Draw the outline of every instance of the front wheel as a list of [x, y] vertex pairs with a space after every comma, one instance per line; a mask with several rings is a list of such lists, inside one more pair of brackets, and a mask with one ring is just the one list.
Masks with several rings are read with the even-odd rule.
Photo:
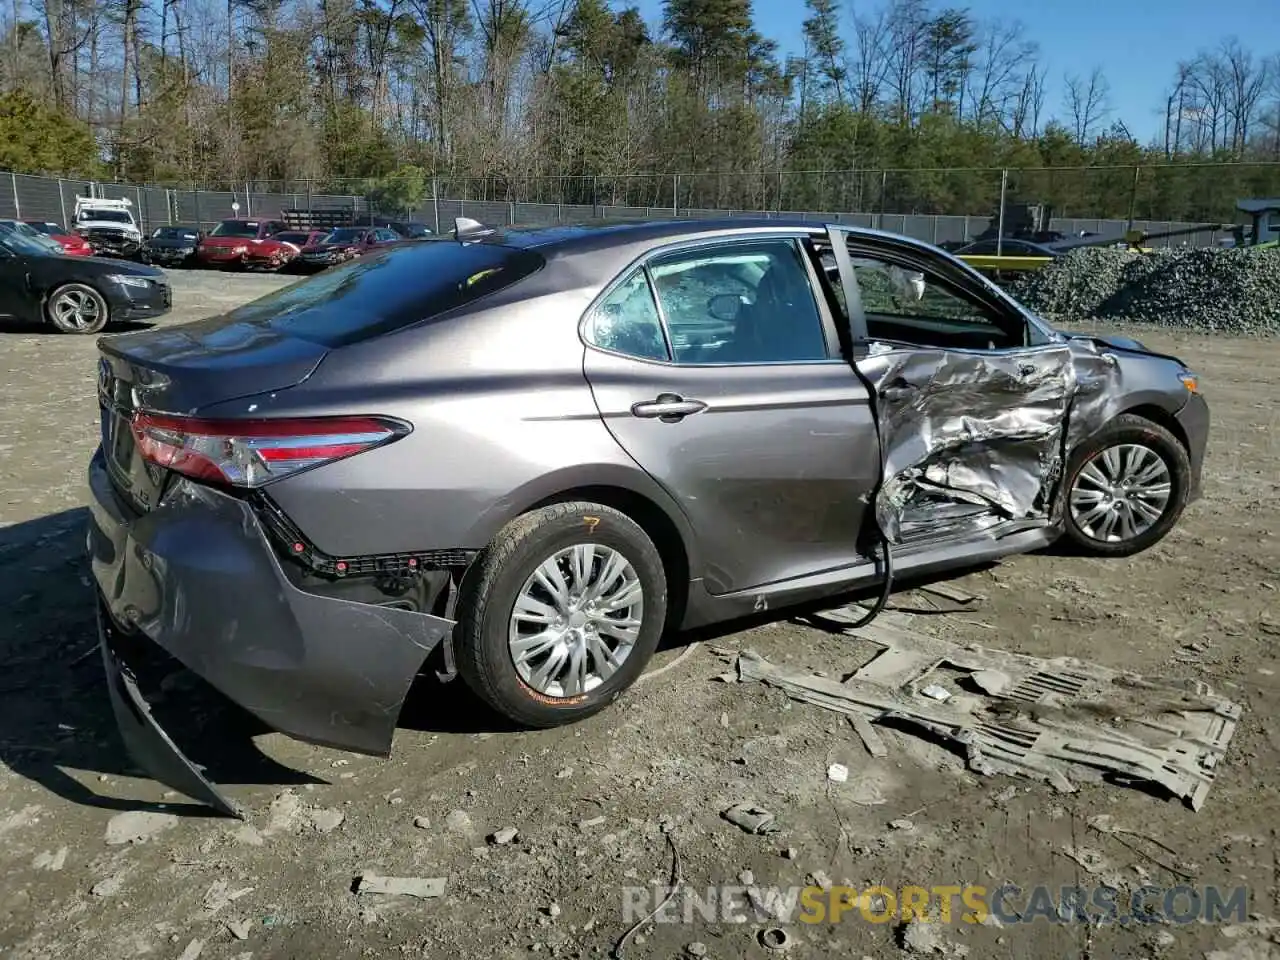
[[1066, 476], [1065, 497], [1065, 535], [1078, 547], [1092, 553], [1108, 556], [1127, 556], [1141, 552], [1163, 539], [1176, 523], [1184, 509], [1190, 485], [1190, 465], [1187, 450], [1168, 429], [1143, 417], [1126, 414], [1118, 417], [1072, 452]]
[[571, 502], [540, 509], [513, 520], [478, 557], [462, 583], [454, 641], [459, 672], [470, 688], [493, 708], [518, 723], [530, 727], [552, 727], [584, 718], [606, 707], [639, 676], [660, 640], [666, 617], [667, 585], [661, 556], [644, 530], [620, 511], [595, 503]]
[[100, 293], [88, 285], [77, 283], [70, 283], [57, 288], [51, 295], [46, 304], [46, 317], [56, 330], [63, 333], [82, 334], [95, 334], [105, 328], [110, 318], [108, 305]]

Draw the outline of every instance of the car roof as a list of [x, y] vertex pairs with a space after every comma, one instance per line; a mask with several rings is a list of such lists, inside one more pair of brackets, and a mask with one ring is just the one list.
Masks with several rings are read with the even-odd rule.
[[[720, 217], [633, 221], [599, 220], [552, 226], [493, 228], [491, 233], [477, 234], [472, 242], [489, 243], [515, 247], [536, 249], [545, 254], [552, 252], [588, 252], [632, 245], [713, 236], [729, 231], [781, 230], [821, 233], [827, 228], [825, 223], [795, 218], [743, 217]], [[899, 234], [851, 225], [836, 224], [851, 235], [918, 244]]]

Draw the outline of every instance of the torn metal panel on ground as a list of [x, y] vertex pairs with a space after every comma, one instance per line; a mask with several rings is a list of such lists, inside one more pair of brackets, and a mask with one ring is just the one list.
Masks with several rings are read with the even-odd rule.
[[[869, 641], [881, 648], [875, 657], [842, 682], [781, 667], [748, 650], [735, 656], [732, 680], [762, 682], [781, 689], [796, 699], [849, 715], [915, 727], [963, 747], [971, 770], [984, 774], [1012, 773], [1044, 780], [1063, 790], [1074, 790], [1070, 778], [1090, 769], [1160, 785], [1198, 810], [1204, 801], [1241, 716], [1241, 706], [1215, 695], [1204, 683], [1154, 681], [1072, 658], [1039, 659], [970, 645], [965, 647], [909, 630], [901, 618], [857, 630], [842, 627], [858, 613], [845, 608], [812, 617], [814, 624]], [[923, 689], [939, 685], [949, 694], [944, 701], [922, 695]]]

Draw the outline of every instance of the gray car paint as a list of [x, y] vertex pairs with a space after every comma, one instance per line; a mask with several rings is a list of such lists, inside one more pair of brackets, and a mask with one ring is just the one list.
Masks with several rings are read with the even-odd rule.
[[[882, 474], [869, 387], [892, 352], [864, 350], [860, 378], [834, 342], [829, 362], [693, 368], [623, 358], [585, 344], [578, 326], [590, 307], [627, 267], [676, 243], [749, 235], [825, 235], [821, 227], [775, 221], [680, 222], [588, 230], [568, 228], [485, 240], [535, 246], [546, 259], [545, 268], [448, 316], [327, 351], [250, 323], [203, 321], [198, 341], [183, 327], [104, 340], [106, 366], [141, 382], [140, 402], [208, 417], [379, 414], [412, 423], [412, 433], [392, 444], [271, 483], [264, 492], [318, 548], [335, 557], [419, 551], [481, 549], [510, 520], [552, 497], [575, 496], [633, 505], [640, 500], [672, 535], [669, 570], [687, 572], [683, 625], [692, 626], [876, 582], [883, 572], [859, 529]], [[302, 739], [385, 754], [403, 697], [427, 655], [453, 627], [449, 618], [321, 595], [286, 575], [248, 501], [179, 478], [141, 518], [127, 514], [98, 459], [92, 468], [94, 573], [114, 622], [140, 631], [266, 723]], [[1077, 443], [1113, 414], [1142, 406], [1180, 425], [1198, 475], [1208, 418], [1202, 399], [1187, 394], [1170, 359], [1067, 341], [959, 261], [923, 244], [871, 231], [841, 231], [864, 245], [888, 244], [981, 288], [1031, 325], [1038, 351], [1058, 363], [1066, 351], [1087, 382], [1076, 401], [1090, 406], [1069, 439]], [[894, 558], [906, 577], [1037, 548], [1054, 540], [1057, 520], [1029, 510], [1028, 475], [1003, 485], [998, 471], [1019, 469], [990, 456], [979, 484], [1003, 512], [994, 525], [959, 527], [947, 541], [908, 543]], [[889, 478], [920, 468], [962, 434], [953, 404], [937, 407], [931, 427], [948, 442], [919, 444], [908, 430], [886, 444]], [[674, 423], [630, 417], [630, 406], [662, 392], [699, 398], [707, 410]], [[955, 368], [993, 423], [1031, 394], [981, 389], [997, 382], [973, 365]], [[1036, 487], [1051, 481], [1048, 448], [1061, 397], [1050, 390], [1037, 423]], [[937, 375], [948, 361], [936, 356], [923, 364]], [[413, 256], [414, 245], [373, 257]]]

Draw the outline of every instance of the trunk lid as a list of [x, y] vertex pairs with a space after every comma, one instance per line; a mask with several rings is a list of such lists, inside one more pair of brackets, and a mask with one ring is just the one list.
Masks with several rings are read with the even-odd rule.
[[161, 498], [168, 472], [143, 460], [136, 449], [130, 424], [137, 409], [189, 416], [210, 405], [285, 389], [307, 379], [328, 352], [323, 345], [282, 333], [262, 321], [241, 321], [223, 315], [183, 326], [104, 338], [99, 341], [98, 386], [102, 450], [114, 485], [140, 511], [150, 510]]

